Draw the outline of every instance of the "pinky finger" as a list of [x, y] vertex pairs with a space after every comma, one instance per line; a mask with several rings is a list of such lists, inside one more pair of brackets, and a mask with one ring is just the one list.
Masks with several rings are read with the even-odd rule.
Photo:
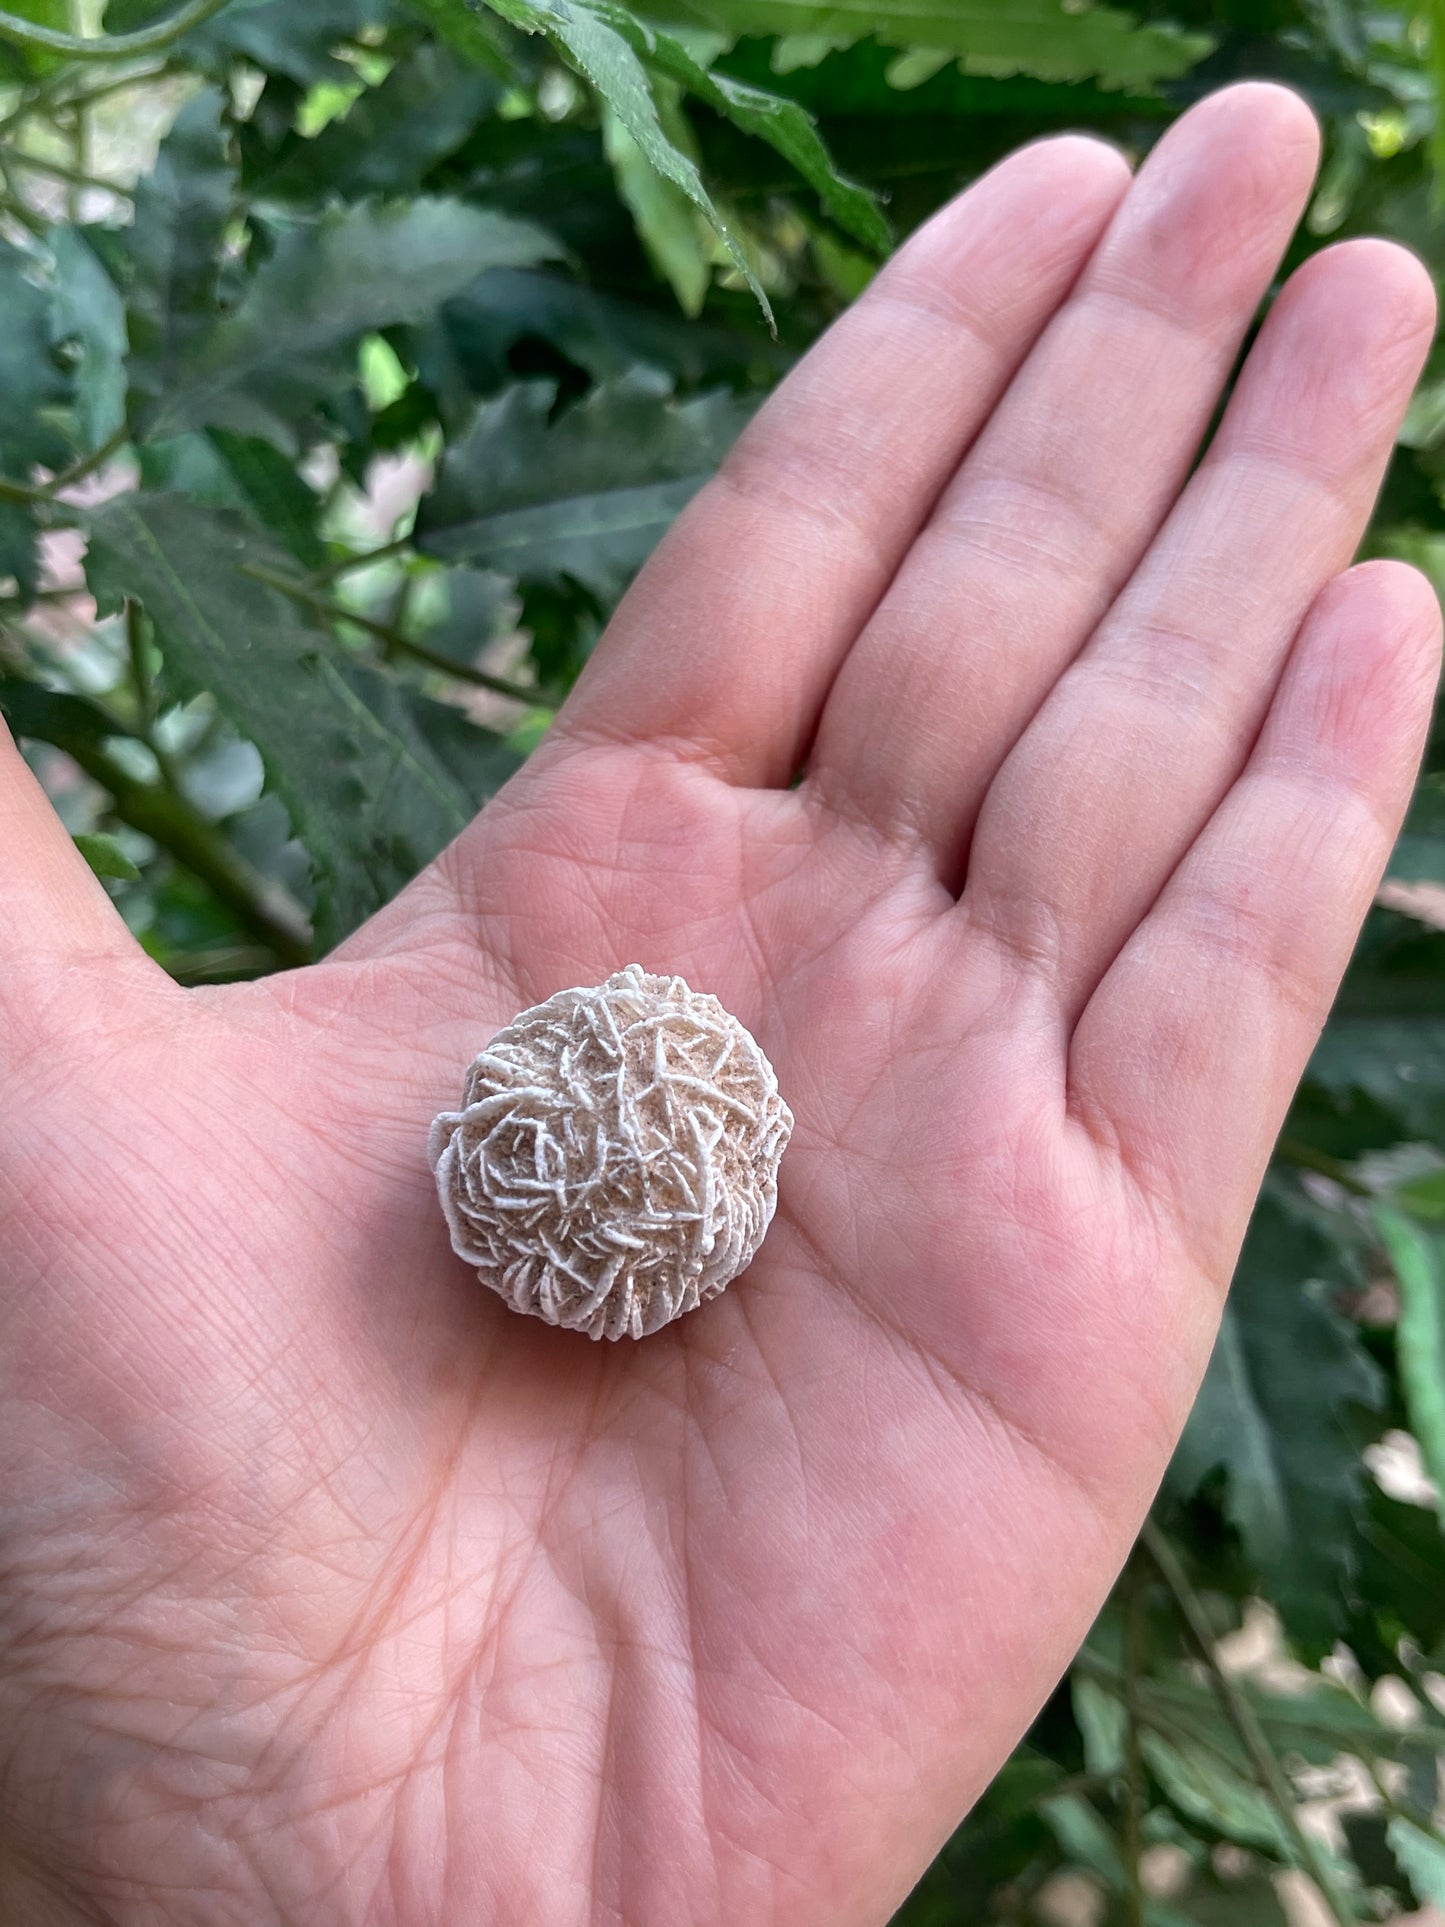
[[1427, 580], [1403, 564], [1373, 561], [1346, 572], [1321, 593], [1300, 631], [1259, 738], [1241, 774], [1103, 979], [1077, 1026], [1070, 1052], [1070, 1099], [1073, 1112], [1178, 1219], [1205, 1265], [1226, 1278], [1276, 1136], [1338, 986], [1399, 829], [1422, 751], [1440, 659], [1440, 610]]

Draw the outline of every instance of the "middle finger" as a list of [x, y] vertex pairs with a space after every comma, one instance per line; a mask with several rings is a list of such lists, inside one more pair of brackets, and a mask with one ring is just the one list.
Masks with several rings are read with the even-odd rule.
[[925, 844], [945, 881], [957, 889], [976, 812], [990, 781], [1047, 691], [1102, 617], [1146, 547], [1183, 480], [1243, 335], [1297, 221], [1314, 174], [1318, 133], [1305, 103], [1282, 87], [1251, 83], [1217, 93], [1183, 116], [1151, 153], [1075, 289], [1017, 375], [844, 664], [825, 707], [805, 789], [833, 813], [869, 823], [908, 847]]

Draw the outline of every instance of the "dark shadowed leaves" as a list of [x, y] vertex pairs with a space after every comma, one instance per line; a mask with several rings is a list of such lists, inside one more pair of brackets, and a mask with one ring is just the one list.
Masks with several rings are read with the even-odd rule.
[[290, 460], [269, 443], [213, 429], [141, 445], [139, 452], [143, 487], [171, 491], [208, 506], [240, 509], [255, 520], [308, 571], [322, 567], [328, 554], [317, 527], [321, 506], [318, 496]]
[[56, 228], [48, 238], [53, 264], [52, 336], [58, 349], [72, 354], [74, 441], [76, 453], [87, 453], [108, 443], [125, 421], [126, 391], [125, 362], [127, 343], [126, 319], [123, 299], [84, 227], [66, 227]]
[[610, 605], [685, 503], [710, 476], [752, 410], [749, 400], [721, 392], [678, 403], [658, 378], [639, 372], [616, 384], [602, 384], [553, 422], [548, 419], [556, 391], [549, 382], [518, 385], [484, 408], [471, 435], [449, 452], [434, 490], [423, 502], [417, 524], [419, 545], [429, 553], [533, 581], [576, 580]]
[[466, 823], [489, 783], [505, 773], [507, 756], [484, 731], [467, 781], [454, 739], [439, 753], [428, 734], [428, 705], [416, 704], [378, 670], [344, 660], [333, 638], [308, 624], [290, 600], [245, 573], [250, 566], [278, 567], [277, 558], [257, 531], [238, 515], [193, 504], [175, 495], [121, 497], [90, 517], [89, 579], [103, 607], [130, 595], [142, 601], [163, 651], [167, 689], [180, 698], [207, 689], [240, 733], [254, 743], [318, 871], [318, 936], [330, 946], [389, 898]]
[[1360, 1094], [1393, 1120], [1401, 1135], [1445, 1145], [1445, 1019], [1399, 1017], [1359, 1018], [1341, 1014], [1330, 1022], [1310, 1063], [1309, 1080], [1341, 1101]]
[[1355, 1518], [1363, 1507], [1368, 1479], [1347, 1422], [1351, 1407], [1380, 1405], [1383, 1379], [1349, 1323], [1332, 1308], [1328, 1295], [1347, 1281], [1339, 1248], [1279, 1194], [1266, 1192], [1250, 1229], [1208, 1373], [1169, 1474], [1170, 1488], [1179, 1495], [1191, 1494], [1217, 1469], [1224, 1471], [1224, 1510], [1241, 1536], [1245, 1551], [1293, 1635], [1311, 1649], [1326, 1650], [1345, 1617], [1347, 1590], [1355, 1559]]
[[675, 313], [648, 308], [547, 271], [496, 269], [483, 274], [471, 287], [445, 305], [417, 342], [418, 367], [449, 423], [469, 425], [473, 399], [494, 394], [517, 378], [517, 356], [545, 348], [597, 382], [620, 379], [640, 363], [658, 369], [689, 388], [708, 381], [735, 385], [775, 377], [791, 358], [760, 334], [699, 322], [688, 324]]
[[319, 398], [345, 384], [357, 343], [364, 334], [389, 325], [422, 320], [490, 265], [526, 266], [556, 255], [556, 246], [538, 227], [452, 200], [419, 200], [393, 206], [363, 205], [341, 209], [282, 230], [273, 253], [250, 279], [237, 306], [188, 343], [147, 429], [153, 437], [214, 424], [294, 448], [302, 424]]
[[[333, 57], [333, 50], [384, 23], [393, 11], [390, 0], [234, 0], [221, 13], [186, 35], [177, 50], [186, 61], [202, 71], [220, 75], [242, 57], [265, 71], [282, 73], [302, 87], [349, 73], [347, 68]], [[108, 31], [118, 33], [134, 30], [175, 9], [170, 0], [108, 0], [105, 16]]]
[[[55, 349], [51, 298], [40, 282], [47, 264], [18, 248], [0, 243], [0, 474], [22, 484], [29, 481], [37, 464], [53, 469], [63, 467], [74, 450], [62, 424], [73, 399], [73, 378]], [[31, 512], [23, 503], [0, 504], [0, 575], [13, 577], [23, 592], [33, 592], [38, 576], [37, 528]]]
[[380, 85], [362, 94], [349, 111], [314, 138], [295, 142], [280, 165], [259, 177], [257, 188], [270, 198], [355, 200], [417, 191], [433, 166], [460, 147], [475, 125], [500, 99], [500, 82], [470, 63], [461, 63], [442, 46], [427, 40], [393, 68]]
[[[492, 10], [521, 31], [542, 35], [595, 88], [656, 172], [675, 187], [710, 222], [770, 321], [771, 305], [746, 251], [715, 205], [693, 159], [665, 128], [653, 75], [634, 45], [642, 30], [632, 16], [602, 0], [489, 0]], [[434, 22], [467, 12], [466, 0], [412, 0]]]
[[127, 317], [131, 355], [128, 367], [132, 424], [142, 432], [157, 418], [197, 344], [214, 324], [219, 310], [222, 247], [237, 191], [224, 96], [216, 89], [206, 89], [185, 105], [161, 148], [151, 174], [137, 186], [135, 217], [130, 234], [130, 277]]

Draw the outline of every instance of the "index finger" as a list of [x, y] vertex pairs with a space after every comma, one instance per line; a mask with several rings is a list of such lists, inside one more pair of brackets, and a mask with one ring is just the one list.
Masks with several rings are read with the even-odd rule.
[[1129, 183], [1128, 166], [1116, 150], [1092, 138], [1065, 135], [1012, 154], [920, 230], [796, 368], [744, 433], [718, 475], [685, 510], [630, 591], [558, 723], [563, 737], [662, 742], [748, 785], [786, 784], [801, 761], [836, 668], [893, 576], [939, 494], [1053, 311], [1065, 297]]

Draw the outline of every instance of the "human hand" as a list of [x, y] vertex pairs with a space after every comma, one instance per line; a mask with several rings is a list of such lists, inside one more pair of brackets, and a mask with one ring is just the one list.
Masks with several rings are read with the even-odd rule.
[[[1207, 100], [1167, 134], [1133, 185], [1112, 149], [1064, 138], [1016, 154], [919, 233], [786, 383], [648, 565], [555, 728], [521, 775], [424, 877], [324, 964], [247, 987], [183, 994], [131, 942], [11, 747], [0, 758], [0, 1916], [18, 1922], [387, 1924], [881, 1922], [1006, 1755], [1075, 1650], [1133, 1540], [1197, 1385], [1268, 1151], [1392, 844], [1424, 735], [1440, 645], [1434, 596], [1411, 570], [1379, 562], [1346, 572], [1433, 326], [1428, 279], [1398, 248], [1355, 242], [1312, 259], [1276, 301], [1204, 464], [1185, 478], [1237, 349], [1304, 203], [1316, 155], [1308, 112], [1280, 89], [1245, 86]], [[634, 960], [715, 992], [760, 1038], [798, 1120], [773, 1229], [758, 1261], [722, 1299], [641, 1344], [597, 1345], [510, 1315], [449, 1252], [424, 1145], [479, 1044], [522, 1006]]]

